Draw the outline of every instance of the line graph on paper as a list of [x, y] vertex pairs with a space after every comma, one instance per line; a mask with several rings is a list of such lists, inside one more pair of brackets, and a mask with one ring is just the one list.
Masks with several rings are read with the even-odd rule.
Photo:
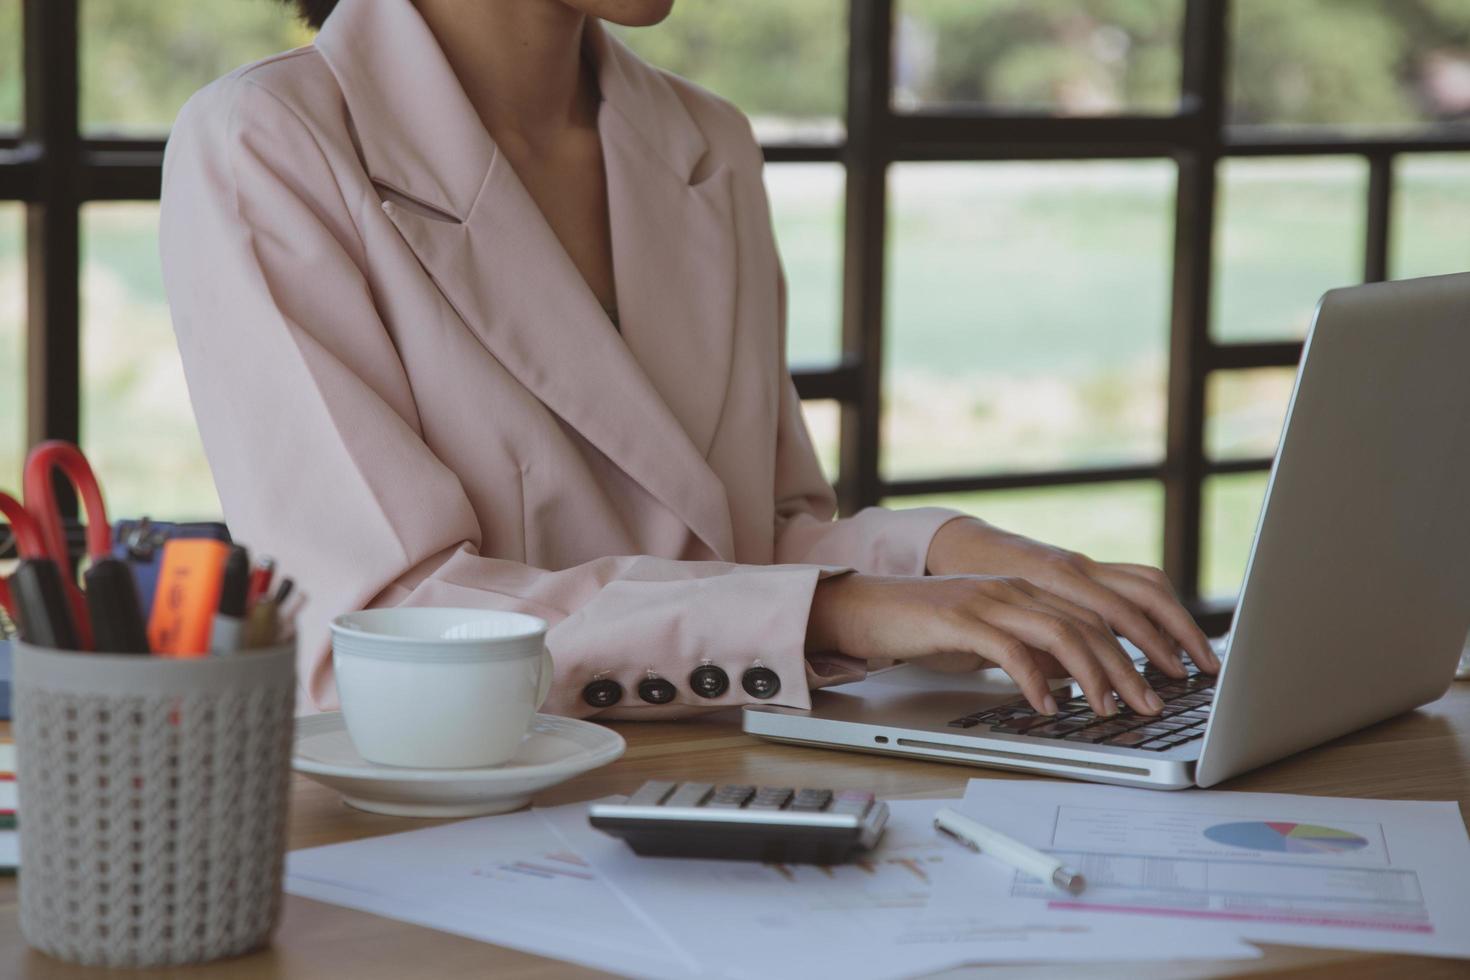
[[533, 858], [518, 859], [493, 865], [487, 868], [473, 868], [469, 874], [479, 877], [519, 876], [541, 880], [570, 879], [585, 881], [594, 881], [598, 878], [587, 862], [577, 854], [569, 851], [556, 851], [541, 854]]

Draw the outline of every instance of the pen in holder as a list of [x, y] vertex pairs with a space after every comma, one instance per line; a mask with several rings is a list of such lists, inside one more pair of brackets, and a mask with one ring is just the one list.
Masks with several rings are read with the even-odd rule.
[[266, 944], [280, 912], [295, 691], [295, 650], [290, 644], [234, 656], [183, 660], [57, 651], [16, 643], [13, 700], [21, 800], [20, 926], [29, 945], [66, 961], [101, 966], [158, 966], [194, 963], [248, 952]]

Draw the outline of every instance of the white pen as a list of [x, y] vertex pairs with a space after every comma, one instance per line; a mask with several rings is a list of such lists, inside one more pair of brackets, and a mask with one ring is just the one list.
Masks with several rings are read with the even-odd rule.
[[1086, 881], [1080, 873], [1067, 867], [1055, 858], [988, 827], [945, 806], [937, 810], [934, 825], [937, 830], [976, 852], [986, 854], [1012, 867], [1050, 883], [1059, 889], [1074, 895], [1082, 893]]

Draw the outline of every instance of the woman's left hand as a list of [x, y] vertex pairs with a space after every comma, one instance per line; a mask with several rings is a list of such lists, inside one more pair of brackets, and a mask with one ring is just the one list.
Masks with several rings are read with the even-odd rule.
[[1139, 564], [1097, 562], [1081, 554], [1054, 547], [1001, 529], [974, 518], [959, 518], [942, 525], [932, 540], [927, 557], [927, 571], [932, 575], [977, 574], [1021, 577], [1099, 615], [1113, 631], [1136, 644], [1153, 664], [1170, 676], [1183, 677], [1186, 672], [1178, 653], [1181, 647], [1202, 671], [1216, 673], [1220, 664], [1204, 634], [1180, 602], [1165, 574], [1156, 568]]

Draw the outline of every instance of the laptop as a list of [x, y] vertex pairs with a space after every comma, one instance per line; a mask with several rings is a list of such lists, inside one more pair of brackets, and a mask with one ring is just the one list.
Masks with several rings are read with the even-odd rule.
[[1367, 285], [1328, 292], [1318, 304], [1287, 413], [1231, 631], [1218, 647], [1224, 662], [1218, 678], [1194, 672], [1176, 681], [1148, 666], [1144, 672], [1167, 705], [1161, 717], [1123, 713], [1109, 720], [1093, 715], [1077, 687], [1059, 681], [1057, 717], [1037, 716], [999, 669], [949, 676], [907, 664], [876, 672], [861, 682], [813, 692], [811, 710], [752, 705], [743, 709], [744, 731], [778, 741], [946, 761], [1163, 790], [1210, 785], [1435, 700], [1447, 690], [1470, 625], [1470, 273]]

